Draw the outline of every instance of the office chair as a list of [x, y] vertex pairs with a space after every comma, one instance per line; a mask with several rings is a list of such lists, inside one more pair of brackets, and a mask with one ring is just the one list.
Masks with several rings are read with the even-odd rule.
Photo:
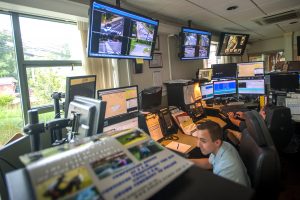
[[266, 125], [264, 121], [260, 115], [255, 111], [249, 111], [245, 113], [245, 115], [247, 128], [243, 131], [240, 143], [239, 150], [240, 155], [247, 169], [248, 174], [253, 188], [256, 192], [256, 199], [277, 199], [278, 195], [280, 178], [280, 161], [275, 147]]
[[293, 132], [291, 114], [290, 108], [285, 107], [281, 106], [274, 106], [270, 107], [266, 107], [266, 123], [274, 143], [278, 151], [280, 151], [286, 147], [290, 142], [292, 138], [293, 134]]

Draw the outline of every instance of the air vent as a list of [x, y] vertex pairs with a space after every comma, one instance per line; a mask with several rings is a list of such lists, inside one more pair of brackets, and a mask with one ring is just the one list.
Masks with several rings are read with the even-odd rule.
[[264, 17], [260, 19], [254, 21], [258, 24], [261, 25], [275, 24], [284, 21], [300, 18], [300, 11], [298, 10], [293, 10], [289, 11], [277, 14]]

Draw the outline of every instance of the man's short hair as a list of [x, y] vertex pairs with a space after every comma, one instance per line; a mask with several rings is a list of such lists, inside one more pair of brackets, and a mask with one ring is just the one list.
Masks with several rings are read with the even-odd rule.
[[207, 121], [205, 122], [204, 122], [198, 125], [198, 129], [201, 130], [208, 130], [209, 133], [211, 137], [212, 141], [215, 141], [219, 139], [222, 141], [223, 136], [223, 132], [222, 129], [218, 123], [211, 121]]

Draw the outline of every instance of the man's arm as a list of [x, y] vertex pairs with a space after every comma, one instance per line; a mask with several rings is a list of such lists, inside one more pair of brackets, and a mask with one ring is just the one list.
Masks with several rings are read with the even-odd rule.
[[212, 169], [212, 165], [209, 163], [208, 158], [202, 158], [198, 159], [188, 159], [193, 162], [195, 162], [193, 163], [199, 167], [203, 168], [204, 169]]

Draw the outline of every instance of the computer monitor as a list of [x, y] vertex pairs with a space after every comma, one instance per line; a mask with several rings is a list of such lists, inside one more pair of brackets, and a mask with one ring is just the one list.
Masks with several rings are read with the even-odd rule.
[[96, 75], [86, 75], [84, 76], [79, 76], [67, 77], [66, 80], [66, 88], [65, 101], [64, 105], [65, 117], [67, 117], [69, 105], [70, 102], [74, 100], [75, 95], [80, 96], [88, 97], [91, 98], [95, 98], [96, 90]]
[[212, 65], [212, 69], [213, 73], [212, 78], [215, 79], [234, 79], [236, 78], [237, 70], [237, 64], [235, 63], [229, 63], [225, 64], [216, 64]]
[[74, 99], [75, 102], [79, 102], [84, 104], [93, 105], [94, 105], [95, 109], [95, 113], [93, 125], [92, 135], [102, 133], [103, 131], [104, 125], [104, 121], [106, 106], [106, 102], [101, 100], [95, 99], [79, 96], [75, 96]]
[[199, 69], [199, 71], [198, 78], [201, 79], [207, 79], [209, 82], [212, 78], [212, 68], [207, 68], [209, 69]]
[[73, 101], [69, 103], [68, 115], [66, 116], [72, 120], [78, 121], [75, 123], [77, 128], [75, 128], [78, 134], [78, 137], [81, 138], [93, 135], [94, 130], [93, 129], [95, 121], [95, 116], [96, 108], [94, 105], [90, 104], [86, 104], [79, 102]]
[[238, 77], [248, 77], [263, 76], [264, 74], [264, 62], [249, 62], [245, 63], [237, 63], [238, 69]]
[[223, 32], [220, 34], [220, 38], [218, 48], [216, 54], [218, 56], [239, 56], [243, 55], [244, 52], [248, 41], [249, 36], [248, 34], [232, 33], [227, 33]]
[[151, 88], [147, 88], [143, 90], [142, 90], [139, 97], [140, 97], [140, 106], [142, 110], [145, 110], [157, 107], [161, 105], [162, 97], [162, 87], [149, 87]]
[[271, 89], [276, 90], [290, 91], [294, 91], [299, 88], [299, 74], [296, 72], [293, 72], [289, 73], [270, 73], [270, 85]]
[[107, 119], [116, 117], [140, 111], [139, 110], [138, 105], [138, 87], [136, 84], [135, 86], [131, 86], [115, 88], [100, 90], [97, 91], [98, 99], [102, 100], [107, 102], [105, 116], [105, 120]]
[[261, 79], [238, 79], [238, 94], [248, 94], [252, 95], [253, 94], [264, 95], [265, 93], [265, 82], [263, 78]]
[[152, 59], [159, 23], [159, 21], [118, 7], [95, 0], [91, 0], [90, 3], [89, 24], [88, 47], [88, 57], [95, 57], [118, 58], [125, 58], [129, 59], [131, 58]]
[[209, 84], [201, 85], [200, 87], [202, 96], [202, 100], [205, 100], [212, 99], [214, 96], [213, 83], [211, 83]]
[[237, 88], [236, 84], [236, 80], [224, 80], [222, 81], [215, 81], [213, 82], [214, 96], [222, 96], [227, 95], [236, 94], [236, 90]]

